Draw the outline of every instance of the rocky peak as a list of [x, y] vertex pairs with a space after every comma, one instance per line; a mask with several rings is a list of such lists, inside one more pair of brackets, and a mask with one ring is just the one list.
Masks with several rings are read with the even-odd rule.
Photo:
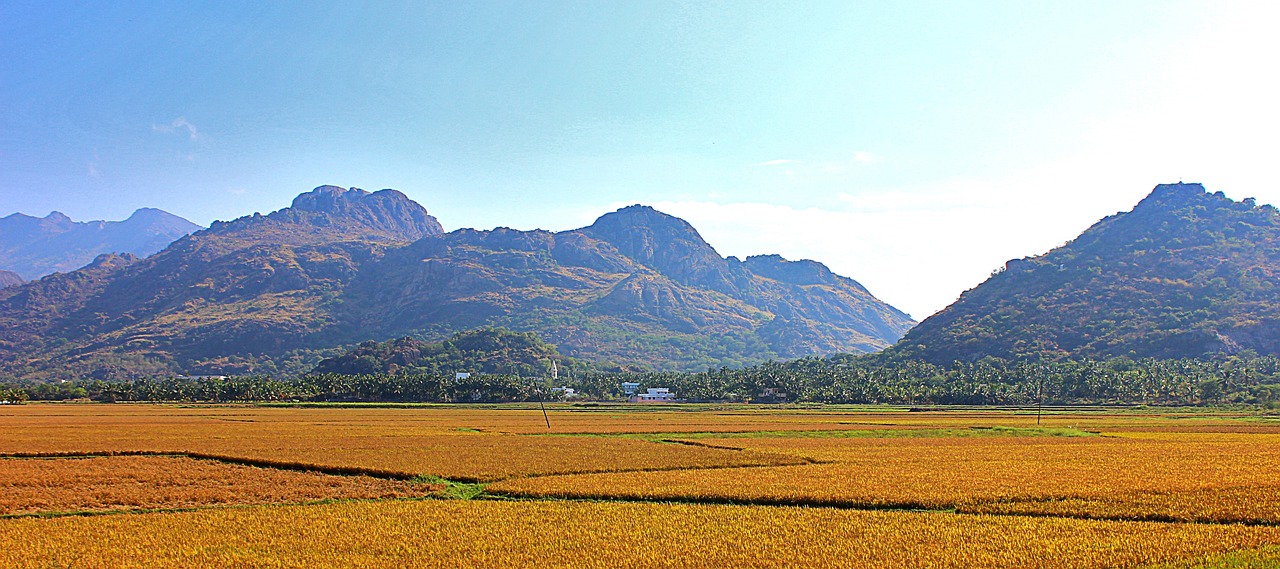
[[73, 228], [78, 224], [62, 213], [57, 211], [53, 211], [43, 218], [19, 213], [14, 213], [0, 219], [0, 233], [15, 233], [36, 231], [46, 233], [59, 233]]
[[50, 212], [50, 213], [42, 219], [48, 223], [60, 225], [71, 224], [75, 223], [74, 221], [63, 213], [55, 210]]
[[[346, 189], [325, 184], [296, 197], [290, 206], [265, 216], [258, 215], [246, 216], [231, 222], [215, 222], [212, 229], [219, 233], [250, 231], [271, 231], [268, 227], [278, 227], [281, 223], [291, 225], [290, 235], [276, 236], [287, 241], [312, 241], [317, 237], [328, 239], [390, 239], [398, 241], [413, 241], [426, 237], [444, 234], [442, 226], [425, 208], [399, 191], [386, 189], [371, 193], [358, 188]], [[306, 227], [307, 231], [298, 231], [298, 226]]]
[[292, 209], [304, 211], [337, 212], [350, 208], [352, 204], [359, 202], [361, 198], [370, 195], [367, 191], [357, 188], [348, 189], [330, 185], [322, 185], [309, 192], [302, 193], [293, 200], [291, 205]]
[[182, 219], [174, 215], [156, 208], [144, 207], [134, 211], [125, 221], [130, 222], [146, 222], [158, 220], [166, 220], [175, 218]]
[[623, 255], [655, 270], [678, 282], [702, 286], [723, 292], [733, 289], [727, 263], [701, 236], [693, 226], [683, 219], [660, 212], [652, 207], [636, 204], [599, 217], [591, 226], [578, 230], [590, 237], [610, 243]]
[[747, 269], [757, 275], [792, 284], [802, 285], [833, 284], [840, 278], [836, 275], [825, 265], [817, 261], [809, 260], [790, 261], [777, 254], [749, 256], [744, 263]]
[[1134, 207], [1133, 212], [1156, 211], [1170, 211], [1183, 209], [1210, 200], [1216, 196], [1226, 200], [1220, 193], [1215, 196], [1208, 193], [1201, 183], [1185, 183], [1179, 182], [1171, 184], [1159, 184], [1142, 200]]

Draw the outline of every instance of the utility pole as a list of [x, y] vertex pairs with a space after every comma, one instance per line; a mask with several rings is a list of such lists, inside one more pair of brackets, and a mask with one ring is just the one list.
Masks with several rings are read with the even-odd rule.
[[[550, 429], [549, 417], [546, 410], [545, 405], [541, 396], [541, 389], [534, 390], [537, 394], [540, 407], [544, 416], [544, 420], [548, 429]], [[551, 359], [551, 369], [553, 381], [558, 378], [558, 370], [555, 361]]]
[[1042, 371], [1039, 375], [1038, 388], [1037, 420], [1037, 427], [1039, 427], [1041, 423], [1041, 419], [1043, 398], [1044, 377], [1048, 369], [1042, 366]]
[[541, 396], [541, 391], [540, 387], [535, 386], [535, 393], [538, 399], [539, 404], [541, 409], [544, 416], [544, 420], [548, 429], [551, 429], [550, 425], [549, 420], [543, 399]]

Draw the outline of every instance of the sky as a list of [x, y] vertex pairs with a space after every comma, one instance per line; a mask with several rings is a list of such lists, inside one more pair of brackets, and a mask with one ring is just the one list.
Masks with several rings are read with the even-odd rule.
[[1010, 259], [1038, 254], [1068, 241], [1102, 217], [1129, 209], [1160, 182], [1200, 182], [1233, 198], [1280, 204], [1273, 166], [1280, 151], [1279, 9], [1266, 2], [1103, 1], [921, 2], [792, 1], [710, 2], [587, 1], [579, 2], [52, 2], [0, 0], [0, 214], [63, 212], [75, 219], [123, 219], [139, 207], [157, 207], [203, 224], [286, 207], [294, 196], [320, 185], [400, 190], [426, 207], [449, 230], [463, 227], [567, 230], [627, 204], [644, 203], [690, 221], [722, 255], [778, 254], [821, 261], [919, 320], [943, 308]]

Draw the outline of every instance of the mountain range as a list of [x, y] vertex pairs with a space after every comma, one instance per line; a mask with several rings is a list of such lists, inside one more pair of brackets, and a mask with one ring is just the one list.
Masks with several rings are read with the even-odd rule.
[[[181, 217], [153, 208], [141, 208], [124, 221], [100, 221], [76, 222], [60, 212], [55, 211], [42, 218], [16, 213], [0, 219], [0, 270], [13, 272], [25, 280], [33, 280], [54, 272], [69, 272], [84, 266], [102, 253], [127, 253], [139, 256], [148, 256], [163, 249], [178, 238], [201, 229], [201, 227]], [[4, 286], [4, 279], [0, 278], [0, 289]]]
[[875, 298], [859, 284], [814, 261], [789, 261], [776, 255], [724, 258], [685, 221], [638, 204], [604, 215], [589, 227], [563, 232], [462, 229], [447, 233], [425, 208], [393, 189], [375, 192], [324, 186], [298, 196], [290, 206], [267, 215], [253, 214], [184, 236], [153, 255], [103, 253], [82, 268], [0, 290], [0, 373], [18, 377], [134, 377], [142, 375], [300, 372], [356, 343], [412, 336], [427, 341], [441, 341], [460, 331], [495, 326], [536, 333], [569, 358], [662, 369], [699, 369], [838, 352], [870, 352], [888, 347], [915, 323], [905, 314]]
[[1198, 357], [1221, 353], [1280, 354], [1280, 215], [1274, 207], [1248, 199], [1236, 202], [1219, 193], [1208, 193], [1201, 184], [1161, 184], [1131, 210], [1102, 219], [1073, 240], [1042, 255], [1009, 261], [1002, 270], [911, 330], [886, 356], [924, 360], [941, 365], [990, 357], [1021, 358]]

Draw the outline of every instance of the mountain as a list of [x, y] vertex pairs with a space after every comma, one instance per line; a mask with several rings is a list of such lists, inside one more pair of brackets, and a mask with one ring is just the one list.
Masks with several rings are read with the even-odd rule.
[[144, 257], [161, 250], [177, 239], [201, 228], [185, 219], [155, 208], [141, 208], [124, 221], [102, 221], [76, 222], [56, 210], [43, 218], [16, 213], [0, 219], [0, 268], [17, 273], [26, 280], [33, 280], [54, 272], [69, 272], [87, 264], [98, 255], [105, 253], [126, 253]]
[[686, 221], [643, 206], [631, 206], [603, 216], [590, 226], [565, 232], [463, 229], [394, 250], [356, 277], [345, 295], [341, 319], [373, 338], [411, 334], [429, 338], [486, 325], [536, 332], [569, 356], [597, 362], [692, 370], [838, 352], [869, 352], [887, 347], [913, 324], [909, 317], [872, 296], [854, 280], [836, 275], [815, 261], [791, 262], [776, 256], [749, 257], [746, 261], [721, 257]]
[[914, 323], [906, 315], [873, 297], [860, 285], [812, 261], [791, 262], [776, 256], [722, 258], [687, 222], [639, 205], [603, 216], [589, 227], [565, 232], [462, 229], [445, 234], [423, 207], [393, 189], [373, 193], [323, 186], [296, 198], [291, 206], [267, 215], [254, 214], [198, 232], [143, 260], [131, 255], [102, 255], [83, 269], [0, 291], [0, 374], [28, 377], [80, 376], [117, 377], [172, 373], [202, 374], [300, 372], [354, 344], [411, 336], [431, 342], [474, 328], [499, 327], [540, 334], [567, 356], [590, 361], [661, 368], [696, 369], [826, 353], [875, 351], [889, 345]]
[[0, 270], [0, 290], [7, 287], [21, 284], [25, 281], [16, 273], [4, 270]]
[[373, 193], [323, 186], [296, 198], [292, 206], [264, 216], [256, 213], [185, 236], [146, 260], [132, 255], [103, 254], [79, 270], [0, 290], [0, 373], [37, 377], [66, 374], [108, 378], [153, 374], [276, 371], [278, 363], [298, 366], [298, 350], [308, 351], [317, 345], [330, 348], [334, 321], [330, 314], [345, 287], [364, 265], [381, 256], [385, 250], [442, 232], [439, 224], [424, 208], [392, 189]]
[[1252, 198], [1236, 202], [1219, 193], [1208, 194], [1201, 184], [1160, 184], [1131, 211], [1104, 218], [1070, 242], [1043, 255], [1009, 261], [1004, 269], [910, 331], [887, 355], [914, 357], [941, 364], [987, 357], [1106, 357], [1117, 356], [1173, 358], [1250, 350], [1265, 354], [1280, 354], [1280, 217], [1272, 205], [1257, 206]]

